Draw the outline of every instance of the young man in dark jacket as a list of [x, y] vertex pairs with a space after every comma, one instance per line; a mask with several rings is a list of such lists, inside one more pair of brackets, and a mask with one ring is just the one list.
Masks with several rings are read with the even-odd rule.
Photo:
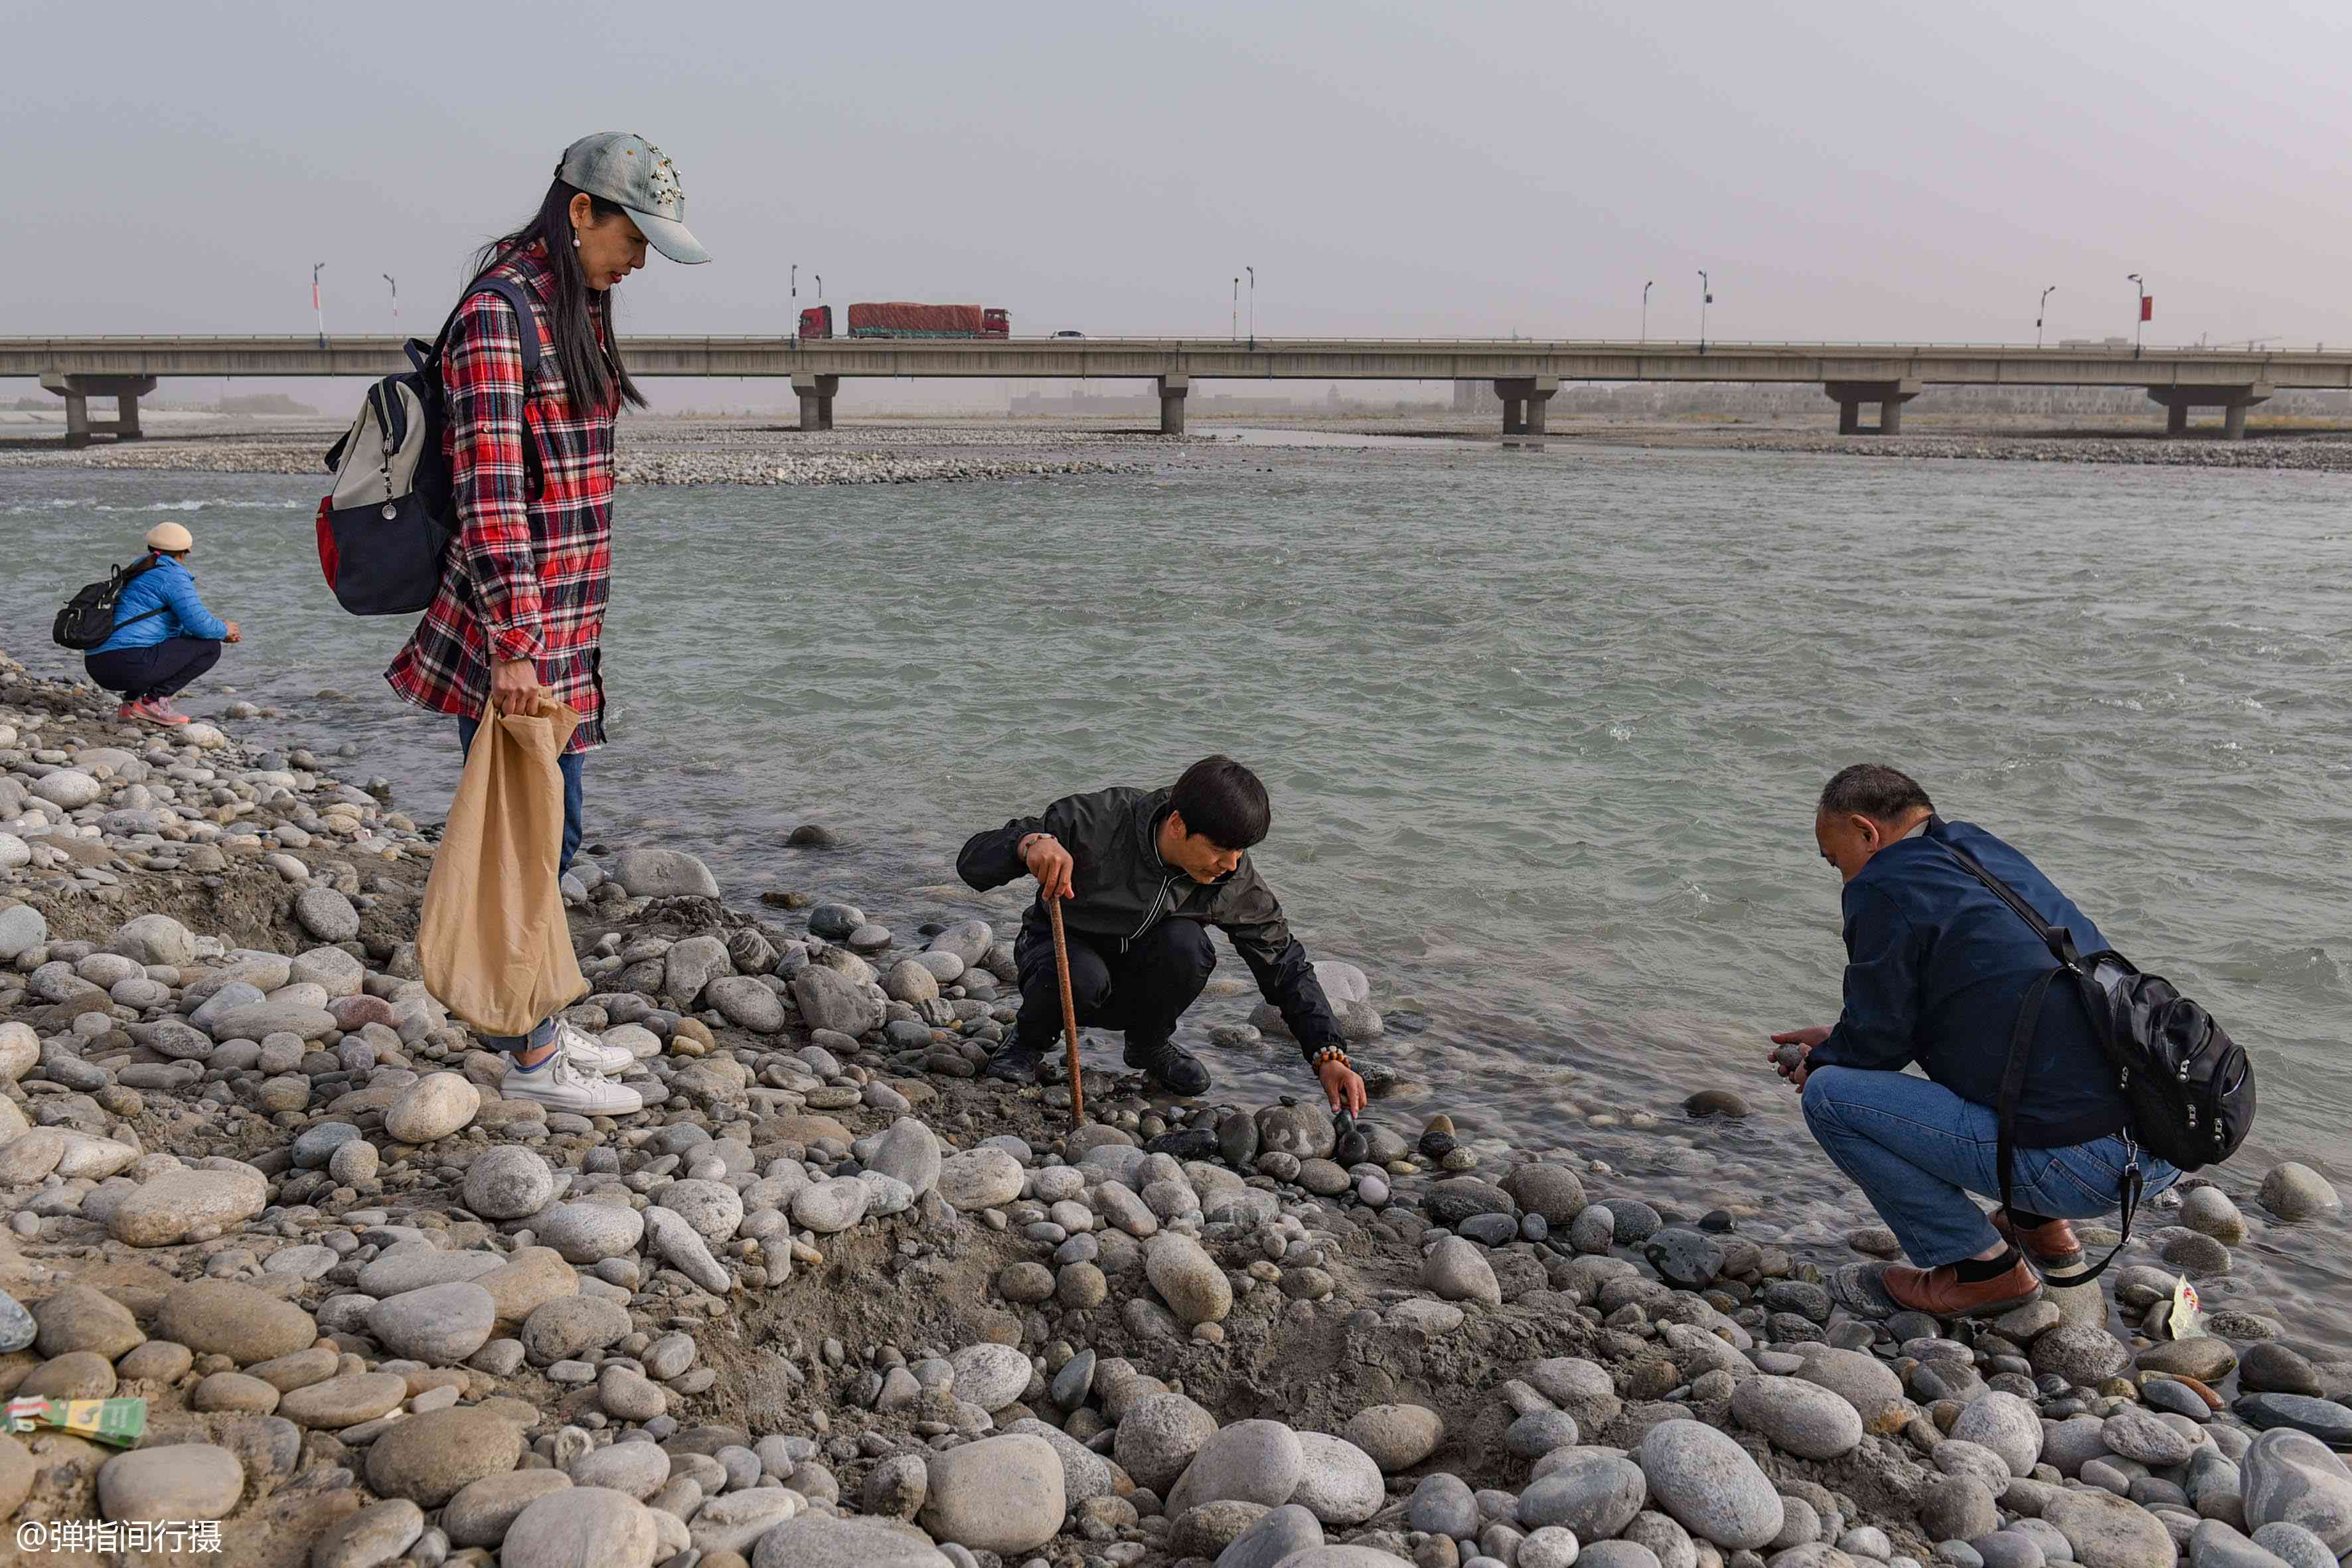
[[1271, 805], [1263, 783], [1244, 765], [1219, 754], [1193, 764], [1171, 790], [1112, 789], [1055, 800], [1040, 816], [1022, 817], [971, 838], [958, 858], [959, 875], [983, 891], [1028, 873], [1039, 881], [1014, 950], [1023, 1001], [1012, 1040], [990, 1061], [989, 1075], [1014, 1082], [1029, 1082], [1063, 1026], [1060, 994], [1045, 898], [1062, 899], [1073, 994], [1080, 1023], [1124, 1031], [1125, 1061], [1179, 1095], [1200, 1095], [1211, 1086], [1207, 1068], [1171, 1041], [1177, 1021], [1201, 993], [1216, 961], [1204, 926], [1223, 930], [1295, 1036], [1334, 1110], [1361, 1110], [1366, 1093], [1311, 964], [1245, 852], [1265, 837]]
[[[2132, 1142], [2126, 1106], [2081, 1002], [2067, 986], [2052, 987], [2040, 1012], [2014, 1136], [2012, 1209], [1987, 1215], [1967, 1194], [1999, 1194], [1997, 1103], [2020, 1007], [2030, 986], [2055, 963], [2029, 926], [1961, 864], [1950, 847], [1963, 848], [2086, 953], [2106, 946], [2094, 923], [2019, 851], [1974, 825], [1940, 820], [1922, 786], [1893, 768], [1861, 763], [1840, 772], [1822, 793], [1814, 827], [1821, 853], [1844, 879], [1845, 1002], [1838, 1025], [1776, 1034], [1775, 1066], [1799, 1088], [1808, 1126], [1831, 1159], [1863, 1188], [1914, 1266], [1887, 1268], [1880, 1283], [1897, 1306], [1946, 1317], [1997, 1311], [2035, 1297], [2040, 1283], [2020, 1247], [2046, 1268], [2066, 1267], [2081, 1258], [2069, 1219], [2099, 1216], [2117, 1206], [2125, 1171], [2137, 1159], [2149, 1196], [2171, 1185], [2180, 1173]], [[1900, 1070], [1916, 1061], [1925, 1078]]]

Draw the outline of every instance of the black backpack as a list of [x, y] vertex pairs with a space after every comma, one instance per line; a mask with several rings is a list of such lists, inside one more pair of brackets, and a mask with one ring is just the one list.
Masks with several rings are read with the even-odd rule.
[[[115, 618], [121, 595], [133, 579], [155, 566], [155, 558], [151, 555], [127, 567], [114, 567], [107, 579], [83, 585], [58, 611], [53, 626], [53, 641], [65, 648], [86, 652], [100, 647], [119, 629]], [[168, 605], [137, 615], [121, 624], [127, 626], [165, 613]]]
[[[1941, 818], [1934, 818], [1929, 832], [1959, 864], [2027, 923], [2055, 958], [2056, 967], [2036, 978], [2021, 1004], [2000, 1093], [1997, 1156], [2002, 1207], [2011, 1205], [2014, 1122], [2042, 1007], [2054, 984], [2063, 979], [2080, 999], [2129, 1110], [2128, 1139], [2182, 1172], [2229, 1160], [2248, 1136], [2256, 1114], [2256, 1087], [2250, 1058], [2205, 1010], [2159, 976], [2145, 973], [2112, 949], [2084, 956], [2066, 929], [2050, 927], [2020, 895], [1941, 832]], [[2063, 1279], [2070, 1286], [2094, 1279], [2112, 1265], [2128, 1240], [2144, 1181], [2136, 1154], [2125, 1170], [2118, 1194], [2123, 1226], [2117, 1248], [2096, 1267]]]
[[[356, 615], [407, 615], [428, 608], [438, 590], [446, 546], [459, 531], [443, 434], [447, 420], [440, 363], [457, 310], [430, 344], [412, 339], [404, 346], [413, 370], [383, 378], [371, 387], [352, 428], [325, 455], [325, 467], [336, 474], [335, 489], [320, 502], [315, 530], [321, 569], [342, 607]], [[526, 289], [509, 279], [485, 275], [465, 289], [457, 308], [478, 293], [494, 293], [506, 300], [518, 316], [526, 391], [540, 373], [539, 329]], [[536, 445], [526, 426], [523, 436], [530, 494], [536, 495], [541, 484]]]

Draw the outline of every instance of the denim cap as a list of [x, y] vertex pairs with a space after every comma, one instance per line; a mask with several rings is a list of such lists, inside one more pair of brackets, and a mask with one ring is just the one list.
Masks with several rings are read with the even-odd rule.
[[583, 137], [566, 149], [555, 172], [555, 177], [583, 192], [613, 202], [627, 210], [652, 246], [673, 262], [690, 264], [708, 262], [711, 257], [685, 226], [685, 204], [681, 186], [672, 160], [640, 136], [606, 131]]

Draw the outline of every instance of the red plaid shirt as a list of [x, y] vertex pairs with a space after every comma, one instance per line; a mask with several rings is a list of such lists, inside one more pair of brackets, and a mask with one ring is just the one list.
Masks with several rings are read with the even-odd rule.
[[[459, 310], [441, 363], [448, 416], [445, 437], [460, 531], [446, 555], [440, 591], [385, 676], [403, 700], [430, 710], [478, 718], [488, 701], [490, 658], [535, 659], [541, 682], [583, 716], [568, 750], [584, 751], [605, 742], [600, 641], [609, 594], [610, 523], [616, 401], [576, 411], [568, 395], [544, 308], [554, 286], [542, 247], [536, 245], [492, 269], [521, 283], [543, 304], [532, 312], [541, 345], [540, 375], [526, 392], [516, 313], [495, 294], [476, 294]], [[538, 498], [529, 498], [524, 444], [534, 447], [545, 481]]]

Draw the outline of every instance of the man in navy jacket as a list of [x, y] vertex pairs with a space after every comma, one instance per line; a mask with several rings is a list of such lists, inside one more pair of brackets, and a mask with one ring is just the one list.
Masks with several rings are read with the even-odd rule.
[[1960, 863], [1951, 846], [1967, 851], [2086, 953], [2107, 946], [2093, 922], [2020, 852], [1979, 826], [1939, 819], [1921, 785], [1891, 767], [1860, 763], [1840, 772], [1822, 791], [1814, 824], [1819, 850], [1844, 879], [1844, 1006], [1837, 1025], [1775, 1034], [1775, 1065], [1801, 1090], [1808, 1126], [1829, 1156], [1862, 1187], [1914, 1265], [1885, 1269], [1883, 1288], [1899, 1306], [1944, 1317], [1997, 1311], [2032, 1299], [2040, 1289], [2033, 1266], [2066, 1267], [2081, 1258], [2069, 1219], [2098, 1216], [2116, 1206], [2126, 1169], [2137, 1159], [2150, 1194], [2171, 1185], [2179, 1173], [2132, 1142], [2127, 1109], [2084, 1009], [2070, 987], [2052, 987], [2041, 1010], [2014, 1130], [2013, 1209], [1987, 1215], [1968, 1194], [1999, 1194], [1997, 1104], [2019, 1011], [2028, 988], [2055, 963], [2031, 928]]

